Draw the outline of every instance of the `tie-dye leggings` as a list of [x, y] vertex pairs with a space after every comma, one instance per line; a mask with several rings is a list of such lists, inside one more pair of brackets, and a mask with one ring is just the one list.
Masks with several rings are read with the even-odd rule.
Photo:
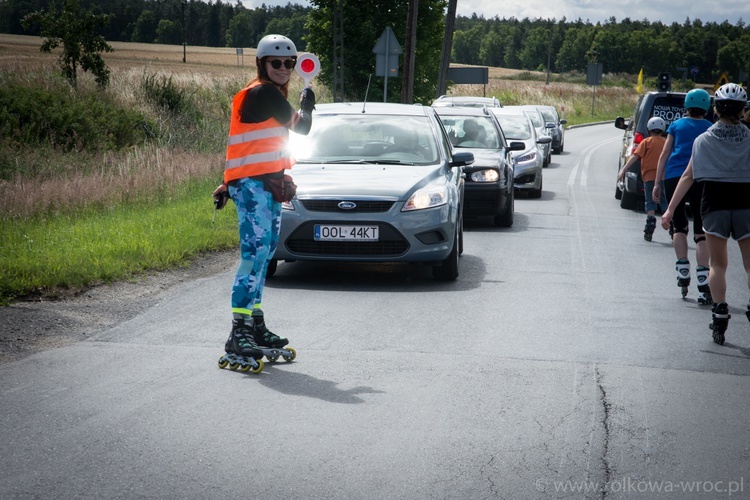
[[229, 193], [237, 208], [238, 215], [241, 258], [234, 281], [231, 299], [233, 313], [250, 315], [254, 308], [260, 308], [268, 264], [276, 249], [279, 237], [281, 217], [281, 204], [273, 200], [271, 194], [264, 189], [262, 181], [249, 178], [243, 178], [229, 185]]

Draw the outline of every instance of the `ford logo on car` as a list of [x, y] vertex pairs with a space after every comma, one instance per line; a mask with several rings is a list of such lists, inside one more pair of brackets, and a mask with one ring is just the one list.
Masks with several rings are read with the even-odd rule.
[[356, 203], [348, 201], [343, 201], [339, 203], [338, 202], [338, 207], [343, 210], [351, 210], [356, 208], [357, 207]]

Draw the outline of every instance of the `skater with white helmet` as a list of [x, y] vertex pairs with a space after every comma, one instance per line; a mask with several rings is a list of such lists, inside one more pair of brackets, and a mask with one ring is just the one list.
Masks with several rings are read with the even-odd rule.
[[[619, 173], [618, 180], [623, 181], [627, 172], [636, 161], [640, 160], [640, 170], [644, 186], [645, 206], [647, 217], [644, 233], [645, 241], [651, 241], [656, 224], [655, 212], [657, 203], [652, 197], [652, 193], [655, 182], [658, 160], [665, 142], [664, 133], [666, 129], [666, 122], [661, 117], [651, 117], [647, 123], [647, 128], [650, 136], [640, 142]], [[667, 202], [663, 188], [658, 203], [661, 213], [666, 210]]]
[[[226, 355], [219, 360], [220, 367], [240, 368], [260, 372], [263, 366], [260, 360], [265, 354], [270, 360], [282, 356], [289, 361], [297, 354], [291, 349], [285, 347], [289, 341], [269, 331], [265, 325], [261, 301], [267, 270], [278, 243], [281, 218], [281, 202], [290, 200], [291, 185], [283, 174], [294, 165], [287, 148], [289, 130], [306, 136], [311, 127], [315, 96], [311, 88], [304, 88], [300, 95], [300, 111], [296, 111], [287, 101], [289, 81], [297, 60], [296, 46], [288, 37], [274, 34], [266, 36], [258, 43], [256, 59], [257, 76], [233, 97], [230, 126], [223, 182], [213, 193], [218, 208], [222, 208], [229, 196], [234, 202], [238, 212], [241, 258], [234, 280], [231, 301], [233, 317], [232, 328], [225, 346]], [[290, 188], [279, 192], [280, 185]]]
[[[727, 242], [730, 237], [738, 241], [750, 288], [750, 198], [747, 194], [750, 190], [750, 130], [741, 123], [740, 116], [748, 100], [747, 92], [737, 84], [729, 83], [718, 88], [714, 97], [714, 109], [719, 120], [695, 140], [689, 165], [678, 184], [671, 202], [662, 219], [662, 226], [667, 228], [679, 201], [691, 188], [695, 182], [701, 182], [703, 186], [701, 202], [694, 210], [699, 206], [707, 241], [711, 265], [709, 277], [710, 288], [715, 303], [713, 307], [711, 327], [714, 341], [723, 345], [730, 316], [726, 296], [726, 274], [728, 265]], [[747, 314], [750, 320], [750, 305]]]
[[[661, 180], [664, 180], [664, 187], [670, 204], [677, 185], [688, 164], [691, 155], [693, 142], [697, 136], [706, 131], [713, 124], [704, 117], [710, 109], [710, 96], [704, 89], [693, 89], [686, 94], [685, 101], [686, 115], [672, 123], [667, 130], [667, 137], [658, 163], [656, 179], [652, 194], [655, 200], [661, 195]], [[691, 208], [700, 206], [701, 189], [699, 184], [695, 184], [674, 208], [671, 227], [673, 248], [677, 259], [675, 267], [677, 276], [677, 284], [681, 287], [683, 299], [686, 296], [691, 276], [688, 255], [688, 243], [689, 221], [685, 205], [687, 199], [690, 203]], [[699, 210], [693, 209], [693, 238], [696, 245], [696, 275], [699, 293], [698, 302], [704, 304], [712, 304], [710, 289], [708, 282], [709, 266], [708, 253]]]

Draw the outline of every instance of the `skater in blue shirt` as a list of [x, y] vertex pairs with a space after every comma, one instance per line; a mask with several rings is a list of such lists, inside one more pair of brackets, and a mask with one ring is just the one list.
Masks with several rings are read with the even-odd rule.
[[[667, 137], [658, 162], [655, 185], [652, 193], [653, 199], [658, 199], [661, 194], [661, 182], [663, 179], [668, 201], [671, 202], [676, 187], [690, 160], [694, 140], [713, 124], [705, 117], [711, 105], [710, 95], [704, 89], [693, 89], [686, 94], [685, 101], [686, 115], [672, 123], [667, 130]], [[686, 295], [690, 280], [690, 263], [688, 257], [688, 242], [689, 222], [684, 202], [689, 200], [693, 217], [693, 231], [696, 248], [696, 275], [699, 293], [698, 303], [712, 305], [710, 289], [708, 282], [709, 270], [709, 259], [705, 236], [699, 211], [702, 187], [700, 183], [695, 183], [674, 209], [671, 228], [673, 246], [677, 260], [676, 265], [677, 283], [682, 289], [683, 299]]]

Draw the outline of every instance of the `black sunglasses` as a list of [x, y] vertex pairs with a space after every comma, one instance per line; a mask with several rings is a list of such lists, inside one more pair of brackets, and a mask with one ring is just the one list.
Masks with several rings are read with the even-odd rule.
[[296, 64], [296, 59], [287, 59], [283, 61], [276, 59], [269, 61], [271, 65], [274, 69], [280, 69], [282, 65], [287, 69], [293, 69]]

